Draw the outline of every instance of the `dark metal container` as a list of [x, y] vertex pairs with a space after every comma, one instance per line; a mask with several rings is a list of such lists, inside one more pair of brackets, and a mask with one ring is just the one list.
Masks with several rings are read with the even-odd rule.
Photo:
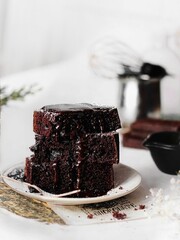
[[163, 172], [169, 174], [177, 175], [180, 170], [180, 132], [174, 132], [170, 131], [172, 132], [157, 132], [150, 135], [144, 140], [143, 145], [145, 147], [150, 150], [151, 155], [157, 167]]

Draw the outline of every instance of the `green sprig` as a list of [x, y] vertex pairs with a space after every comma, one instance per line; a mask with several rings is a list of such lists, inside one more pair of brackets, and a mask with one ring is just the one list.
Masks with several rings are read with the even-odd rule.
[[34, 85], [32, 85], [28, 87], [21, 87], [20, 89], [14, 90], [10, 93], [7, 94], [6, 91], [7, 87], [0, 87], [0, 108], [3, 108], [1, 107], [7, 105], [9, 101], [11, 101], [24, 100], [26, 96], [30, 95], [34, 95], [37, 92], [41, 90], [40, 88], [36, 88], [36, 86]]

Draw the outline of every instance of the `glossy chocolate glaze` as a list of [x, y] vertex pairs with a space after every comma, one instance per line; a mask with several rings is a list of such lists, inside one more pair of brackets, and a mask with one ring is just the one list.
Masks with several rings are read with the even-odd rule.
[[33, 129], [35, 133], [48, 137], [49, 136], [57, 133], [63, 137], [67, 137], [74, 138], [74, 137], [88, 133], [101, 133], [114, 131], [121, 128], [121, 124], [118, 113], [117, 109], [113, 107], [99, 107], [95, 105], [87, 104], [59, 104], [55, 105], [51, 105], [45, 106], [38, 111], [34, 111], [33, 122]]
[[80, 112], [87, 111], [100, 111], [98, 110], [105, 111], [115, 109], [114, 107], [110, 107], [104, 106], [101, 107], [96, 105], [85, 103], [80, 103], [76, 104], [61, 104], [47, 105], [41, 108], [41, 111], [55, 112], [59, 113], [57, 112], [77, 112], [82, 111]]

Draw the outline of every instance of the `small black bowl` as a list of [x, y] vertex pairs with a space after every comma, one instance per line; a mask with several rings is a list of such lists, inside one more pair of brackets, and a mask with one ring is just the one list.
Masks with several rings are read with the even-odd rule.
[[180, 132], [157, 132], [149, 135], [143, 142], [143, 146], [150, 150], [151, 155], [156, 165], [162, 172], [175, 175], [180, 171]]

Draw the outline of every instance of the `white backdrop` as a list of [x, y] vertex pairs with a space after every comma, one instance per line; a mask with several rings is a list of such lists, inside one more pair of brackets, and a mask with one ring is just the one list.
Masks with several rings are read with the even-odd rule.
[[[97, 77], [89, 70], [88, 61], [88, 51], [91, 44], [98, 38], [107, 33], [117, 35], [123, 41], [129, 44], [143, 56], [148, 53], [157, 53], [154, 51], [150, 51], [162, 37], [166, 33], [171, 34], [178, 30], [180, 25], [179, 12], [180, 6], [180, 0], [174, 0], [169, 1], [163, 0], [103, 0], [99, 1], [77, 0], [0, 0], [0, 21], [1, 19], [0, 29], [1, 35], [0, 40], [1, 76], [1, 83], [6, 86], [10, 90], [35, 83], [43, 89], [34, 96], [29, 96], [23, 101], [12, 101], [2, 109], [1, 118], [1, 146], [0, 168], [22, 161], [29, 155], [29, 148], [34, 142], [34, 134], [32, 130], [32, 114], [34, 110], [48, 104], [61, 103], [65, 103], [86, 102], [98, 104], [119, 106], [119, 82], [115, 79], [105, 79]], [[180, 113], [180, 77], [175, 79], [166, 79], [163, 83], [162, 91], [163, 109], [165, 113]], [[158, 55], [167, 66], [176, 67], [180, 72], [179, 62], [175, 64], [175, 60], [166, 53], [166, 45], [163, 54]], [[174, 50], [177, 56], [178, 51]]]
[[111, 0], [52, 0], [0, 0], [0, 72], [1, 76], [28, 69], [64, 60], [72, 56], [82, 50], [88, 48], [91, 43], [99, 36], [108, 32], [118, 34], [125, 41], [132, 45], [140, 52], [145, 50], [155, 39], [153, 35], [164, 31], [172, 33], [180, 27], [180, 17], [179, 13], [180, 7], [180, 0]]

